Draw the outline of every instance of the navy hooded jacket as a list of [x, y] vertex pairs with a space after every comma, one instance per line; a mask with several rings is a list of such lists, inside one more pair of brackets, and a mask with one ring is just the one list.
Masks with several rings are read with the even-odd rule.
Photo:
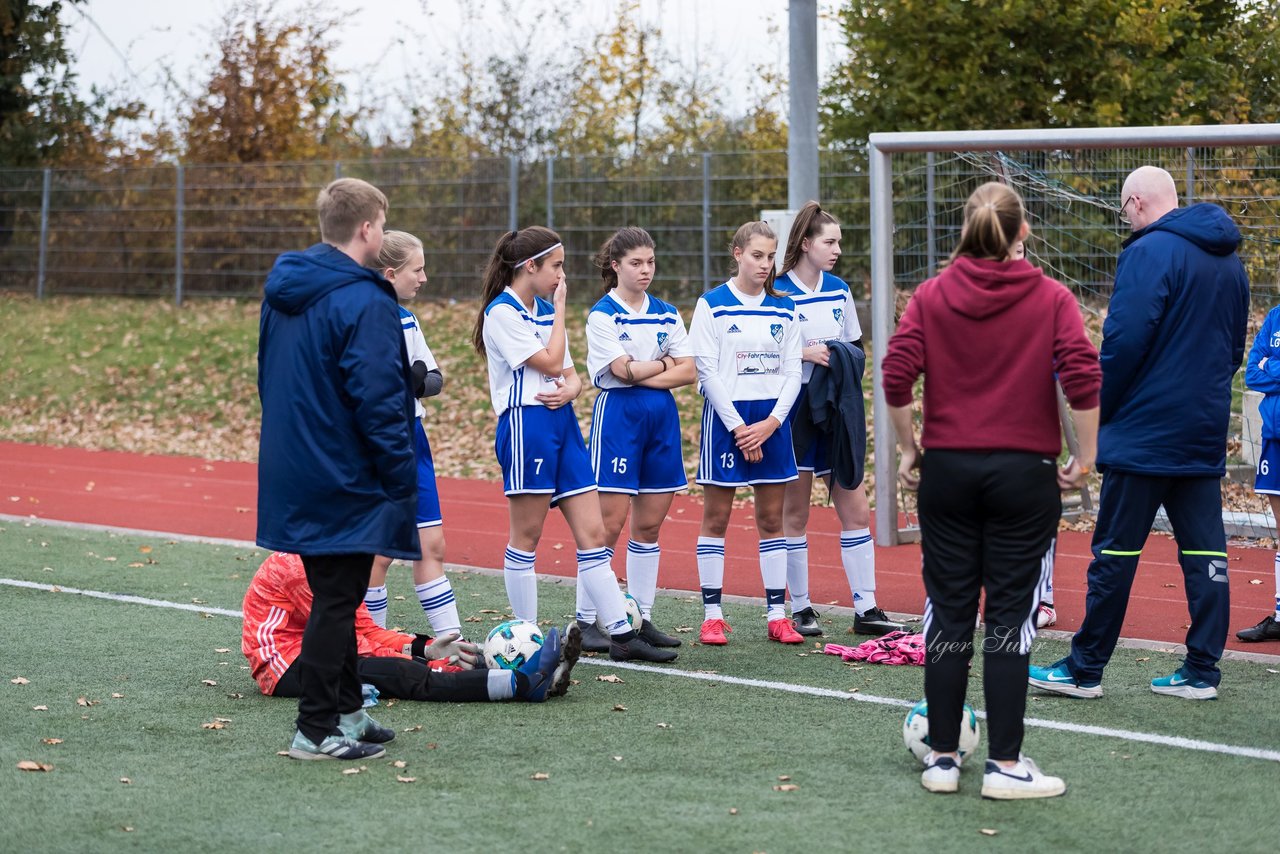
[[404, 339], [393, 289], [384, 278], [328, 244], [317, 244], [304, 251], [281, 254], [267, 279], [261, 315], [257, 382], [263, 411], [260, 443], [257, 544], [265, 548], [307, 555], [375, 553], [408, 560], [421, 557], [416, 528], [417, 471], [412, 443], [414, 410]]
[[1232, 380], [1244, 355], [1249, 296], [1248, 278], [1236, 251], [1242, 236], [1222, 207], [1204, 203], [1174, 210], [1129, 237], [1123, 244], [1099, 354], [1103, 377], [1100, 401], [1099, 469], [1168, 477], [1224, 476]]

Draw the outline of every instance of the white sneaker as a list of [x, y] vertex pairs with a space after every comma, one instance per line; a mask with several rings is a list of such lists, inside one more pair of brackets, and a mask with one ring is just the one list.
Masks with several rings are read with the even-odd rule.
[[928, 791], [938, 793], [957, 793], [960, 773], [960, 760], [950, 756], [936, 756], [931, 750], [924, 758], [925, 768], [921, 775], [922, 786]]
[[981, 794], [983, 798], [1002, 800], [1044, 798], [1062, 795], [1065, 791], [1065, 783], [1061, 778], [1045, 775], [1029, 757], [1020, 756], [1018, 761], [1013, 767], [1005, 768], [993, 760], [988, 759], [986, 763]]
[[1052, 604], [1041, 603], [1037, 611], [1036, 620], [1037, 628], [1043, 628], [1050, 627], [1056, 624], [1056, 611]]

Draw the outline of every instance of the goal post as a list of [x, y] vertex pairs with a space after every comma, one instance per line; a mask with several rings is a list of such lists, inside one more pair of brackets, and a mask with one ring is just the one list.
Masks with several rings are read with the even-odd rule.
[[[1184, 198], [1188, 201], [1218, 201], [1212, 196], [1201, 198], [1192, 174], [1193, 150], [1203, 147], [1238, 148], [1280, 147], [1280, 124], [1068, 129], [1050, 129], [872, 133], [868, 143], [871, 307], [873, 370], [873, 419], [875, 442], [875, 544], [887, 547], [913, 537], [910, 529], [899, 524], [896, 439], [881, 385], [883, 359], [894, 328], [897, 305], [895, 255], [894, 154], [928, 153], [929, 256], [934, 256], [933, 209], [934, 157], [940, 153], [1054, 152], [1058, 151], [1140, 149], [1162, 150], [1185, 167]], [[1266, 229], [1270, 243], [1280, 243], [1280, 203], [1269, 190], [1250, 199], [1267, 209], [1266, 221], [1256, 227]], [[1118, 209], [1118, 201], [1085, 198], [1066, 188], [1062, 198]], [[1280, 175], [1267, 173], [1266, 181], [1275, 181]], [[1183, 176], [1171, 168], [1176, 180]]]

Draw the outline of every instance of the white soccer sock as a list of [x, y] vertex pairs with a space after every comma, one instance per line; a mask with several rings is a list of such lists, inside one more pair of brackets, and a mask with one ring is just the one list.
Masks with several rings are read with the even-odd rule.
[[1276, 586], [1276, 596], [1275, 619], [1280, 622], [1280, 551], [1278, 551], [1274, 563], [1274, 567]]
[[610, 636], [621, 635], [632, 631], [626, 617], [625, 601], [610, 564], [613, 553], [612, 548], [602, 547], [597, 549], [577, 550], [578, 576], [591, 600], [595, 603], [599, 612], [599, 621]]
[[386, 627], [388, 604], [387, 586], [369, 587], [364, 598], [364, 603], [375, 622], [382, 628]]
[[704, 620], [724, 619], [721, 604], [724, 570], [724, 538], [719, 538], [699, 536], [696, 548], [699, 580], [704, 607]]
[[651, 610], [656, 597], [656, 587], [660, 557], [660, 546], [656, 543], [648, 544], [629, 539], [627, 550], [626, 571], [628, 590], [638, 603], [643, 619], [650, 620]]
[[786, 575], [791, 601], [792, 614], [810, 607], [809, 588], [808, 579], [809, 575], [807, 535], [796, 537], [786, 537]]
[[874, 560], [874, 545], [869, 528], [841, 531], [841, 559], [852, 594], [855, 611], [859, 616], [876, 607]]
[[445, 575], [440, 578], [414, 587], [415, 591], [428, 620], [434, 635], [440, 636], [450, 632], [457, 632], [461, 635], [461, 623], [456, 603], [456, 597], [449, 580]]
[[513, 614], [518, 619], [534, 622], [537, 620], [537, 581], [534, 569], [535, 553], [521, 551], [508, 544], [504, 557], [504, 582]]
[[759, 557], [761, 573], [766, 596], [768, 621], [786, 618], [785, 603], [787, 576], [787, 543], [784, 537], [759, 540]]
[[515, 671], [497, 668], [486, 671], [488, 677], [487, 684], [489, 701], [498, 701], [510, 699], [515, 696], [516, 682], [516, 676]]
[[586, 590], [582, 577], [578, 575], [576, 579], [576, 597], [575, 618], [586, 624], [594, 624], [597, 617], [596, 608]]

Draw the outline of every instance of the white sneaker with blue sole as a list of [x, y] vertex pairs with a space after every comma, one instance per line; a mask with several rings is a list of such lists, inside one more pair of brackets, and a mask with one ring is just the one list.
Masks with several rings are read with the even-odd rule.
[[1101, 681], [1087, 682], [1078, 680], [1067, 667], [1064, 659], [1048, 667], [1030, 666], [1028, 676], [1029, 685], [1054, 693], [1076, 698], [1092, 699], [1102, 697]]
[[1030, 757], [1020, 756], [1018, 761], [1011, 767], [1002, 767], [998, 762], [988, 759], [986, 763], [981, 794], [983, 798], [1002, 800], [1045, 798], [1062, 795], [1066, 788], [1063, 779], [1044, 774]]
[[1152, 680], [1151, 689], [1154, 693], [1197, 700], [1210, 700], [1217, 699], [1217, 688], [1206, 681], [1189, 676], [1181, 667], [1171, 675]]

